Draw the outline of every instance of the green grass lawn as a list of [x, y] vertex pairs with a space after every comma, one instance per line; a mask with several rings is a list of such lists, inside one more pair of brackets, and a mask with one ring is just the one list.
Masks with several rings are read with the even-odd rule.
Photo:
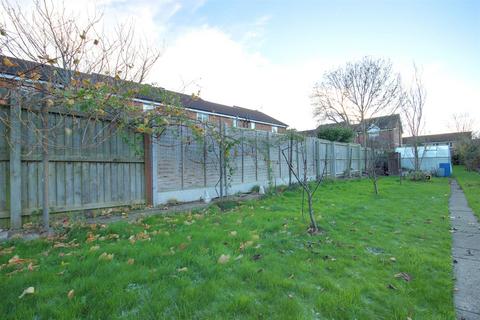
[[[307, 223], [301, 216], [301, 190], [291, 190], [257, 201], [251, 201], [224, 212], [217, 206], [183, 215], [150, 217], [137, 223], [118, 222], [107, 226], [76, 226], [71, 228], [64, 239], [31, 241], [27, 243], [20, 241], [1, 245], [0, 264], [6, 264], [15, 255], [32, 261], [4, 266], [0, 269], [0, 318], [35, 319], [161, 319], [241, 319], [430, 319], [454, 319], [451, 256], [451, 236], [449, 231], [448, 206], [449, 187], [446, 179], [417, 183], [405, 181], [401, 186], [395, 178], [382, 178], [379, 183], [381, 195], [374, 197], [369, 180], [340, 181], [326, 184], [318, 191], [315, 206], [319, 223], [324, 230], [324, 234], [311, 236], [306, 233]], [[36, 292], [19, 298], [23, 290], [32, 286]], [[224, 264], [217, 262], [223, 254], [231, 258]], [[15, 273], [22, 266], [26, 269]]]
[[454, 166], [454, 176], [457, 180], [465, 194], [467, 198], [469, 205], [480, 220], [480, 175], [478, 172], [470, 171], [465, 170], [464, 166]]

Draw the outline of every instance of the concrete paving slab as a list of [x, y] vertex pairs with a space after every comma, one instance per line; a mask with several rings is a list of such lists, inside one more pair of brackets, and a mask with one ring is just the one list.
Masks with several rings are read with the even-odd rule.
[[474, 313], [468, 311], [457, 309], [457, 319], [460, 320], [480, 320], [480, 314]]
[[480, 234], [470, 233], [464, 233], [460, 232], [458, 233], [454, 233], [453, 240], [453, 246], [456, 247], [475, 249], [480, 247]]
[[480, 234], [480, 228], [473, 225], [463, 224], [459, 224], [457, 225], [452, 227], [452, 232], [455, 233], [459, 232], [460, 233], [479, 234]]
[[467, 248], [453, 247], [453, 257], [457, 260], [461, 258], [462, 259], [468, 259], [473, 260], [480, 261], [480, 250], [476, 249]]
[[472, 214], [469, 216], [458, 216], [458, 215], [449, 217], [451, 222], [452, 222], [452, 226], [456, 227], [458, 226], [462, 226], [466, 227], [468, 226], [477, 227], [478, 225], [477, 220]]
[[471, 312], [480, 314], [480, 273], [480, 261], [465, 259], [457, 259], [457, 261], [454, 265], [456, 280], [455, 288], [456, 289], [454, 297], [456, 308]]
[[451, 219], [453, 244], [452, 251], [455, 278], [456, 280], [454, 297], [457, 319], [468, 320], [480, 320], [480, 225], [469, 206], [463, 192], [456, 181], [452, 181], [451, 186], [451, 196], [449, 206]]

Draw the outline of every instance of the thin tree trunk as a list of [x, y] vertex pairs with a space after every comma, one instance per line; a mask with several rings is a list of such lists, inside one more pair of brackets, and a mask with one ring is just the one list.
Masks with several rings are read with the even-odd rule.
[[418, 145], [419, 144], [415, 143], [414, 148], [414, 164], [415, 172], [421, 171], [420, 170], [419, 160], [418, 151]]
[[377, 176], [375, 170], [375, 168], [373, 168], [373, 181], [375, 194], [377, 195], [379, 194], [377, 180]]
[[[289, 145], [290, 143], [289, 150], [289, 158], [288, 160], [290, 164], [292, 164], [292, 168], [293, 168], [293, 164], [292, 162], [293, 160], [293, 136], [290, 137]], [[291, 168], [289, 171], [289, 186], [293, 185], [292, 184], [292, 174], [291, 170], [292, 170]]]
[[318, 227], [316, 222], [314, 214], [313, 209], [312, 192], [311, 194], [310, 190], [307, 190], [307, 194], [309, 211], [310, 222], [311, 232], [314, 233], [318, 231]]

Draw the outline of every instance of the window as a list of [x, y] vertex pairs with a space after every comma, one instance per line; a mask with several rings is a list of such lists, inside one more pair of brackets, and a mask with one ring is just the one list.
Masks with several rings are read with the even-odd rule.
[[236, 128], [238, 124], [237, 123], [237, 119], [233, 119], [232, 123], [232, 127]]
[[143, 103], [143, 110], [145, 111], [152, 110], [156, 107], [152, 104], [146, 103]]
[[250, 122], [250, 129], [255, 129], [255, 123], [254, 122]]
[[278, 127], [276, 126], [272, 126], [271, 130], [273, 134], [274, 133], [278, 133]]
[[207, 122], [209, 118], [208, 114], [198, 112], [197, 115], [197, 120], [203, 122]]

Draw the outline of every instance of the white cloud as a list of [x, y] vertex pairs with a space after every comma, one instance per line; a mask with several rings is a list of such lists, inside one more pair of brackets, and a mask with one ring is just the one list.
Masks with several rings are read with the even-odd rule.
[[[188, 0], [182, 1], [166, 0], [154, 1], [142, 0], [133, 2], [125, 0], [79, 1], [67, 0], [65, 5], [74, 12], [78, 12], [81, 18], [96, 8], [104, 11], [105, 25], [112, 25], [117, 22], [133, 21], [140, 32], [154, 46], [161, 47], [164, 39], [173, 35], [173, 40], [167, 43], [164, 54], [150, 76], [150, 80], [156, 82], [161, 86], [175, 90], [182, 90], [184, 86], [192, 81], [196, 84], [187, 88], [188, 93], [195, 91], [200, 87], [202, 98], [229, 105], [235, 105], [260, 110], [298, 129], [309, 129], [315, 126], [309, 97], [314, 83], [320, 79], [324, 71], [344, 63], [345, 55], [341, 53], [335, 58], [326, 59], [321, 56], [313, 56], [308, 61], [279, 64], [274, 63], [260, 53], [258, 44], [265, 35], [265, 27], [272, 17], [268, 15], [261, 16], [247, 26], [245, 33], [236, 40], [223, 30], [207, 25], [192, 28], [188, 26], [172, 26], [172, 18], [180, 12], [194, 12], [204, 4], [205, 0]], [[448, 131], [447, 123], [450, 115], [455, 112], [469, 112], [480, 122], [480, 100], [479, 83], [469, 82], [440, 62], [428, 62], [424, 64], [424, 79], [428, 92], [426, 110], [427, 134]], [[407, 73], [411, 68], [411, 60], [407, 61], [405, 57], [391, 57], [394, 63], [402, 73]], [[32, 1], [21, 0], [20, 5], [24, 8]]]
[[160, 85], [181, 91], [187, 83], [194, 81], [195, 85], [186, 88], [187, 93], [197, 90], [197, 84], [201, 89], [203, 99], [230, 105], [235, 105], [260, 110], [291, 125], [301, 129], [306, 129], [314, 126], [309, 97], [313, 84], [319, 73], [320, 63], [312, 62], [294, 66], [274, 64], [257, 52], [250, 53], [241, 43], [235, 41], [227, 34], [218, 29], [206, 26], [188, 31], [182, 35], [173, 43], [168, 46], [151, 77]]

